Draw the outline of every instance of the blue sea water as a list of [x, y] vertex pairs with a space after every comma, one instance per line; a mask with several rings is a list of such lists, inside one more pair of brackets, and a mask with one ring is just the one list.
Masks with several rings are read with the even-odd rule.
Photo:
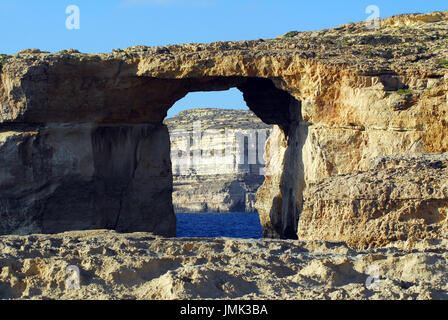
[[262, 228], [260, 222], [258, 213], [225, 213], [215, 214], [209, 213], [205, 214], [201, 213], [180, 213], [175, 215], [177, 216], [177, 237], [206, 237], [210, 238], [223, 237], [249, 239], [258, 239], [262, 237]]

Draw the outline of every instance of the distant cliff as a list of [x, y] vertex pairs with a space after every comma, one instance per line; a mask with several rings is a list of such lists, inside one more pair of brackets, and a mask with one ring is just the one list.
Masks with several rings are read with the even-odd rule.
[[171, 140], [171, 156], [174, 182], [173, 203], [176, 212], [255, 212], [255, 193], [264, 181], [264, 145], [272, 127], [263, 123], [259, 118], [250, 111], [238, 110], [210, 109], [191, 109], [179, 113], [178, 115], [165, 121], [169, 129]]

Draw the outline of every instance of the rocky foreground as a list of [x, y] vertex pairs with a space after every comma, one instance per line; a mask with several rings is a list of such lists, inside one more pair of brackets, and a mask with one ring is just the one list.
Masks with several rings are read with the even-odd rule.
[[[444, 299], [448, 298], [447, 240], [417, 241], [411, 238], [404, 242], [396, 242], [380, 249], [353, 250], [342, 242], [259, 240], [204, 239], [173, 239], [157, 237], [147, 233], [120, 234], [110, 231], [86, 231], [82, 232], [70, 232], [54, 235], [0, 236], [0, 299], [7, 299]], [[80, 289], [69, 289], [66, 283], [68, 266], [77, 266], [80, 270]]]

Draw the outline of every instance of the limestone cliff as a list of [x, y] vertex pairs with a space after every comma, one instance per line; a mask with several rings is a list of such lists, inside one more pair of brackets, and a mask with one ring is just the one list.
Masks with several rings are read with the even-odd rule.
[[354, 246], [359, 245], [384, 245], [397, 240], [405, 240], [409, 238], [428, 239], [447, 238], [448, 222], [446, 218], [448, 213], [448, 183], [447, 176], [448, 154], [433, 154], [431, 155], [394, 156], [380, 157], [372, 159], [369, 171], [353, 174], [336, 176], [319, 183], [310, 183], [305, 194], [305, 205], [299, 222], [299, 237], [304, 240], [318, 238], [345, 241]]
[[[296, 238], [302, 209], [311, 207], [319, 198], [303, 197], [308, 185], [322, 183], [337, 176], [369, 170], [371, 159], [380, 156], [448, 152], [448, 68], [448, 11], [419, 15], [403, 15], [381, 20], [381, 30], [369, 30], [364, 22], [347, 24], [337, 28], [313, 32], [304, 32], [268, 40], [176, 45], [152, 48], [140, 46], [105, 54], [81, 54], [71, 50], [54, 54], [30, 50], [2, 59], [0, 94], [0, 116], [2, 159], [2, 172], [0, 176], [0, 221], [13, 221], [14, 227], [3, 227], [6, 233], [29, 224], [34, 231], [54, 231], [52, 226], [69, 229], [74, 228], [71, 221], [82, 221], [82, 228], [105, 227], [131, 231], [140, 229], [173, 235], [174, 216], [171, 204], [171, 164], [169, 160], [169, 137], [162, 123], [168, 109], [189, 92], [224, 90], [235, 87], [242, 91], [249, 108], [265, 123], [275, 125], [266, 147], [266, 179], [257, 196], [257, 204], [266, 237]], [[309, 240], [331, 233], [318, 215], [312, 214], [307, 219], [316, 220]], [[352, 234], [345, 228], [343, 237], [356, 241], [358, 237], [365, 239], [369, 229]], [[373, 220], [386, 216], [393, 225], [392, 213], [385, 206], [379, 215], [365, 216]], [[421, 207], [418, 216], [408, 218], [420, 220], [435, 211]], [[331, 215], [344, 220], [338, 207]], [[379, 198], [383, 192], [379, 189], [371, 193]], [[400, 205], [407, 206], [408, 202], [399, 200]], [[436, 173], [445, 177], [442, 169]], [[137, 225], [134, 219], [143, 219]]]
[[169, 153], [169, 146], [162, 142], [169, 137], [167, 127], [153, 124], [129, 125], [98, 127], [87, 124], [42, 124], [33, 128], [16, 128], [0, 133], [0, 219], [0, 234], [54, 233], [68, 230], [77, 230], [107, 228], [123, 232], [158, 230], [159, 234], [172, 235], [175, 231], [175, 218], [168, 215], [171, 204], [172, 182]]
[[[255, 212], [255, 193], [264, 181], [264, 147], [272, 126], [266, 125], [250, 111], [214, 109], [192, 109], [184, 111], [164, 122], [168, 127], [171, 139], [171, 154], [173, 177], [173, 204], [175, 212]], [[197, 152], [201, 156], [196, 159], [192, 156]]]

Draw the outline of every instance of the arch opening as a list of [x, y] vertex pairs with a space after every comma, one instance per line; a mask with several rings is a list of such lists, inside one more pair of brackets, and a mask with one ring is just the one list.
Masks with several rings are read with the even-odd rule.
[[[231, 123], [230, 130], [226, 130], [226, 124], [206, 123], [213, 120], [211, 112], [202, 110], [196, 111], [196, 116], [188, 115], [188, 111], [179, 116], [164, 119], [170, 130], [172, 171], [173, 175], [173, 202], [174, 210], [178, 215], [177, 224], [185, 223], [179, 215], [186, 212], [218, 213], [223, 212], [257, 212], [257, 218], [263, 225], [262, 235], [267, 237], [284, 238], [295, 238], [301, 206], [301, 193], [304, 182], [300, 181], [300, 188], [288, 185], [303, 179], [303, 173], [299, 174], [297, 180], [288, 176], [295, 170], [303, 170], [301, 154], [286, 152], [271, 142], [271, 151], [283, 153], [280, 157], [300, 156], [295, 165], [285, 165], [290, 161], [284, 158], [280, 168], [273, 168], [277, 171], [268, 173], [266, 188], [276, 189], [277, 195], [263, 193], [257, 198], [256, 194], [266, 178], [264, 148], [274, 124], [281, 133], [288, 146], [298, 147], [297, 138], [304, 142], [300, 136], [298, 123], [302, 121], [301, 116], [300, 103], [287, 92], [277, 88], [272, 80], [260, 78], [228, 77], [217, 77], [208, 79], [189, 79], [184, 97], [201, 92], [222, 92], [227, 90], [240, 91], [245, 104], [252, 116], [252, 125], [237, 122], [242, 118], [235, 113], [232, 120], [232, 112], [228, 111], [227, 125]], [[176, 132], [176, 123], [187, 125], [182, 132]], [[180, 98], [173, 106], [173, 110], [182, 103]], [[283, 164], [288, 167], [285, 174]], [[221, 111], [220, 118], [226, 118]], [[178, 150], [181, 144], [185, 150]], [[217, 107], [214, 113], [220, 113]], [[186, 206], [190, 200], [191, 207]], [[213, 107], [221, 106], [214, 103]]]
[[259, 238], [263, 235], [258, 213], [255, 207], [255, 194], [264, 181], [264, 148], [265, 142], [273, 127], [264, 123], [247, 107], [242, 94], [237, 88], [224, 91], [202, 92], [190, 93], [176, 103], [168, 113], [168, 117], [165, 121], [170, 134], [172, 171], [173, 175], [173, 205], [177, 220], [177, 237], [214, 237]]

